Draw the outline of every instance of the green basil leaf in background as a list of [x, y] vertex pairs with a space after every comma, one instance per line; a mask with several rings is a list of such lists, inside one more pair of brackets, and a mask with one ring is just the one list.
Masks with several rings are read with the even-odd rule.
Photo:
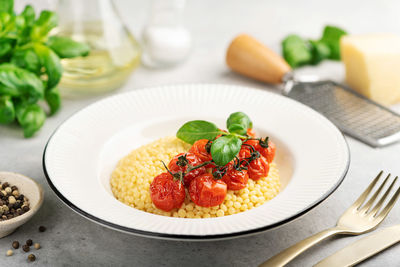
[[229, 131], [229, 132], [243, 135], [246, 134], [248, 128], [252, 128], [252, 122], [248, 116], [245, 113], [241, 112], [236, 112], [231, 114], [227, 120], [226, 124]]
[[27, 137], [32, 137], [43, 125], [45, 121], [46, 117], [46, 115], [43, 109], [37, 104], [23, 104], [23, 103], [17, 105], [16, 112], [17, 120], [23, 129], [24, 133], [24, 137], [29, 138]]
[[47, 75], [47, 89], [52, 88], [56, 86], [60, 80], [62, 75], [62, 68], [61, 64], [60, 59], [55, 52], [54, 53], [51, 49], [44, 45], [39, 43], [35, 43], [34, 46], [34, 50], [35, 52], [38, 56], [40, 60], [41, 66], [44, 67], [46, 75]]
[[329, 58], [335, 60], [340, 60], [340, 38], [348, 33], [337, 27], [328, 25], [324, 28], [323, 35], [320, 41], [328, 45], [331, 51], [330, 52]]
[[15, 25], [15, 16], [8, 14], [10, 13], [0, 12], [0, 38], [11, 38], [15, 39], [16, 38]]
[[223, 136], [219, 138], [214, 141], [213, 142], [211, 146], [211, 153], [213, 161], [219, 166], [224, 166], [234, 159], [235, 157], [239, 152], [241, 148], [242, 144], [242, 142], [240, 138], [230, 135], [226, 136]]
[[12, 44], [12, 40], [6, 39], [2, 39], [4, 40], [0, 40], [0, 59], [6, 57], [10, 55], [13, 47]]
[[59, 109], [61, 106], [61, 97], [58, 88], [55, 87], [50, 90], [47, 90], [45, 94], [45, 99], [50, 109], [50, 115], [52, 115], [56, 113]]
[[77, 42], [67, 37], [57, 36], [51, 36], [48, 41], [47, 44], [56, 54], [62, 58], [70, 58], [82, 56], [87, 56], [89, 53], [90, 49], [88, 45], [83, 43]]
[[12, 64], [4, 63], [0, 65], [0, 95], [9, 95], [13, 97], [19, 97], [23, 99], [29, 103], [33, 103], [40, 99], [43, 99], [44, 95], [44, 89], [43, 82], [33, 73], [24, 69], [18, 67]]
[[176, 135], [178, 138], [190, 144], [192, 144], [198, 140], [202, 139], [206, 139], [211, 140], [221, 133], [221, 132], [216, 125], [210, 122], [202, 120], [193, 120], [195, 121], [190, 121], [181, 126]]
[[14, 105], [12, 101], [10, 96], [0, 96], [0, 123], [3, 124], [8, 124], [14, 121], [15, 119], [15, 112]]
[[11, 14], [13, 14], [14, 1], [12, 0], [0, 0], [0, 12], [5, 12]]
[[18, 45], [23, 45], [30, 42], [31, 41], [30, 37], [30, 33], [35, 20], [35, 15], [33, 7], [29, 5], [27, 5], [21, 14], [16, 16], [15, 22], [16, 24], [16, 29], [17, 31], [16, 38], [18, 41]]
[[35, 21], [35, 13], [34, 8], [30, 5], [26, 5], [23, 11], [20, 15], [24, 17], [25, 21], [25, 26], [29, 26], [29, 27], [33, 26], [33, 25]]
[[331, 56], [330, 55], [331, 51], [329, 46], [326, 43], [319, 41], [310, 40], [309, 42], [310, 42], [312, 54], [312, 59], [311, 63], [315, 65], [320, 63], [322, 60], [327, 59]]
[[295, 68], [310, 63], [312, 59], [312, 54], [309, 47], [307, 42], [300, 37], [296, 35], [290, 35], [282, 41], [282, 46], [283, 56], [287, 63], [293, 68]]
[[27, 48], [25, 49], [16, 49], [13, 54], [11, 59], [11, 63], [14, 64], [19, 67], [26, 69], [39, 75], [40, 74], [41, 64], [39, 59], [37, 55], [33, 49], [31, 48]]
[[39, 17], [34, 23], [31, 30], [31, 36], [32, 40], [37, 41], [46, 41], [47, 36], [51, 29], [52, 29], [57, 26], [58, 22], [58, 17], [56, 13], [51, 11], [45, 10], [44, 10], [40, 13]]

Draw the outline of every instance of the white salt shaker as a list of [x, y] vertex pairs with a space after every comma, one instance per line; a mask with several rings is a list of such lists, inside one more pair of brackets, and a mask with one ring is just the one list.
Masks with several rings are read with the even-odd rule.
[[146, 66], [158, 68], [173, 66], [181, 62], [186, 59], [191, 49], [191, 39], [190, 32], [183, 26], [183, 13], [185, 4], [185, 0], [153, 0], [152, 6], [148, 20], [147, 25], [145, 26], [142, 34], [144, 46], [142, 61]]

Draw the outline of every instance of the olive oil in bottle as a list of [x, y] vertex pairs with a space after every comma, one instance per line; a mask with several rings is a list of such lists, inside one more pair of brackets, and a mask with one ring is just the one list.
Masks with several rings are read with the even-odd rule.
[[[138, 43], [125, 27], [118, 16], [111, 1], [97, 0], [84, 1], [76, 0], [61, 0], [59, 5], [60, 25], [53, 34], [63, 36], [67, 36], [77, 41], [84, 42], [90, 46], [91, 50], [89, 56], [61, 60], [64, 71], [59, 87], [64, 96], [78, 96], [104, 92], [118, 88], [125, 82], [133, 70], [139, 65], [141, 52]], [[91, 1], [90, 9], [84, 5]], [[72, 11], [73, 15], [68, 16]], [[109, 14], [104, 14], [105, 10]], [[85, 12], [91, 12], [86, 15]]]

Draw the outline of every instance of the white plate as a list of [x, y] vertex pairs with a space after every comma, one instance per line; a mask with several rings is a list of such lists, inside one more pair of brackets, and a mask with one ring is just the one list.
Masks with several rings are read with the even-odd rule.
[[[57, 129], [48, 142], [43, 157], [43, 167], [49, 184], [62, 201], [81, 215], [105, 226], [118, 230], [146, 236], [171, 239], [198, 240], [219, 239], [254, 233], [272, 228], [292, 220], [308, 211], [330, 195], [341, 183], [347, 171], [349, 163], [349, 151], [343, 135], [329, 120], [306, 106], [282, 96], [256, 89], [225, 85], [189, 85], [169, 86], [138, 90], [104, 99], [85, 108], [72, 116]], [[200, 219], [187, 219], [168, 217], [151, 214], [130, 207], [116, 200], [111, 193], [109, 182], [110, 175], [118, 160], [135, 148], [162, 137], [175, 134], [178, 128], [187, 120], [202, 119], [212, 121], [224, 129], [226, 118], [234, 111], [243, 111], [252, 119], [257, 133], [262, 136], [269, 135], [277, 146], [276, 160], [284, 188], [275, 198], [261, 206], [238, 214], [216, 218]]]

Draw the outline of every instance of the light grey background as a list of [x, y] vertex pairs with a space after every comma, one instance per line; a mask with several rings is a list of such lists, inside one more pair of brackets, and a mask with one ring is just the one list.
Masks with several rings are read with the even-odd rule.
[[[324, 202], [301, 218], [277, 229], [254, 236], [225, 241], [197, 243], [164, 241], [132, 236], [107, 229], [83, 218], [60, 202], [45, 181], [41, 163], [44, 146], [48, 138], [58, 125], [76, 111], [105, 96], [101, 95], [83, 99], [64, 100], [61, 112], [48, 120], [39, 134], [32, 139], [23, 139], [20, 129], [16, 127], [0, 127], [0, 170], [18, 172], [35, 178], [45, 189], [45, 203], [35, 217], [11, 236], [0, 239], [0, 266], [182, 266], [254, 266], [292, 244], [318, 231], [334, 225], [341, 213], [349, 206], [377, 172], [382, 169], [400, 175], [400, 144], [380, 149], [373, 149], [346, 136], [351, 152], [351, 162], [349, 171], [341, 187]], [[326, 1], [246, 1], [232, 0], [216, 1], [208, 0], [198, 1], [190, 0], [187, 6], [185, 17], [186, 24], [193, 34], [194, 45], [191, 57], [183, 64], [173, 69], [163, 70], [150, 70], [142, 67], [136, 70], [127, 83], [118, 93], [154, 85], [199, 82], [239, 84], [272, 90], [273, 88], [232, 74], [225, 65], [224, 58], [226, 47], [235, 35], [242, 32], [250, 33], [277, 51], [282, 38], [290, 32], [313, 38], [320, 36], [323, 26], [328, 23], [341, 26], [351, 33], [382, 32], [400, 33], [400, 1], [350, 1], [346, 0]], [[122, 17], [131, 31], [138, 37], [145, 21], [149, 1], [114, 0]], [[328, 240], [296, 259], [290, 266], [310, 266], [344, 246], [354, 241], [360, 237], [342, 237]], [[13, 240], [24, 241], [29, 238], [41, 243], [42, 249], [34, 252], [38, 260], [33, 263], [26, 263], [27, 254], [18, 250], [11, 258], [4, 255]], [[395, 246], [363, 264], [365, 266], [400, 266], [400, 246]], [[305, 68], [302, 72], [315, 73], [339, 81], [343, 81], [343, 68], [340, 63], [326, 62], [315, 68]], [[400, 223], [400, 208], [398, 204], [380, 228]], [[44, 225], [49, 229], [44, 233], [37, 233], [38, 225]]]

